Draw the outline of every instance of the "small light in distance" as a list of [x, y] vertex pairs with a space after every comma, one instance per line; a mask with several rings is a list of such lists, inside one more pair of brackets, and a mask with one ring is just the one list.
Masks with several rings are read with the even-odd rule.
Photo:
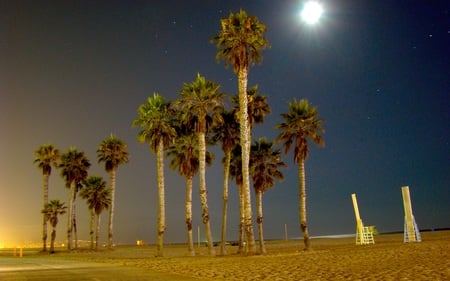
[[323, 11], [322, 7], [318, 2], [314, 1], [308, 1], [304, 6], [302, 10], [300, 15], [303, 21], [309, 24], [313, 24], [317, 23], [320, 18]]

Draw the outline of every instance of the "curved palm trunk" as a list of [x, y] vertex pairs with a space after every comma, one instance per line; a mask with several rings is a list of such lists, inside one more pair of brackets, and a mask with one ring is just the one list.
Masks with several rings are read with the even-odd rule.
[[164, 145], [162, 140], [160, 140], [158, 145], [157, 154], [157, 170], [158, 176], [157, 174], [158, 188], [158, 226], [156, 254], [157, 257], [163, 257], [163, 241], [165, 229], [166, 228], [165, 223], [165, 201], [164, 178]]
[[93, 250], [94, 248], [94, 224], [95, 214], [94, 209], [91, 209], [90, 212], [90, 249]]
[[260, 191], [257, 191], [256, 194], [256, 204], [258, 215], [257, 220], [258, 226], [259, 240], [260, 252], [261, 254], [265, 254], [266, 252], [263, 234], [263, 217], [262, 198], [262, 194], [264, 194]]
[[226, 242], [226, 230], [227, 226], [228, 194], [228, 183], [230, 166], [231, 158], [231, 150], [229, 150], [225, 152], [224, 174], [223, 191], [223, 204], [222, 223], [221, 236], [220, 255], [224, 255], [226, 254], [226, 250], [225, 246]]
[[245, 225], [244, 225], [247, 243], [247, 253], [251, 254], [255, 253], [255, 240], [253, 231], [251, 197], [249, 179], [249, 161], [250, 155], [251, 135], [249, 131], [248, 116], [248, 108], [247, 85], [247, 78], [248, 70], [244, 68], [239, 70], [238, 75], [239, 102], [240, 112], [239, 116], [241, 144], [242, 150], [242, 171], [243, 183], [244, 205]]
[[213, 246], [212, 235], [210, 225], [209, 213], [207, 201], [207, 194], [205, 174], [206, 145], [205, 138], [205, 133], [200, 132], [202, 133], [198, 133], [199, 145], [199, 170], [200, 174], [199, 184], [200, 182], [199, 188], [200, 198], [202, 209], [202, 220], [205, 226], [205, 233], [207, 241], [208, 250], [210, 255], [215, 255], [215, 251]]
[[100, 225], [100, 214], [96, 214], [96, 223], [95, 240], [95, 250], [98, 250], [99, 241]]
[[[47, 204], [48, 204], [48, 192], [49, 176], [48, 174], [44, 174], [43, 177], [43, 209], [45, 209]], [[47, 223], [46, 214], [43, 214], [43, 230], [42, 234], [43, 246], [43, 250], [44, 252], [47, 251]]]
[[186, 189], [185, 210], [185, 215], [187, 231], [188, 251], [189, 256], [195, 256], [192, 225], [192, 184], [193, 182], [192, 177], [188, 177], [190, 178], [186, 178]]
[[73, 218], [73, 206], [74, 202], [75, 186], [75, 182], [71, 182], [70, 186], [69, 204], [68, 212], [67, 229], [67, 244], [68, 250], [71, 250], [72, 248], [72, 234], [73, 228], [72, 230], [73, 222], [72, 224]]
[[305, 248], [303, 249], [306, 251], [310, 250], [310, 242], [307, 224], [306, 203], [306, 192], [305, 169], [305, 159], [301, 159], [299, 163], [299, 168], [298, 172], [299, 176], [299, 210], [301, 230], [302, 230], [303, 234]]
[[114, 205], [115, 199], [115, 195], [116, 175], [116, 170], [115, 168], [110, 171], [110, 180], [111, 200], [111, 204], [109, 210], [108, 232], [108, 248], [111, 249], [113, 248], [113, 227], [114, 209], [115, 203]]

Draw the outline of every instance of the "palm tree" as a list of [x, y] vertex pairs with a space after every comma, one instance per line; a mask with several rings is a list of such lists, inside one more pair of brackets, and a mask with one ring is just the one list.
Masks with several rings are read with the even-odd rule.
[[255, 16], [249, 16], [244, 10], [240, 10], [237, 14], [230, 13], [228, 18], [221, 19], [221, 29], [220, 33], [212, 38], [211, 42], [216, 44], [218, 51], [216, 55], [216, 60], [224, 60], [225, 66], [232, 65], [234, 71], [238, 77], [238, 87], [240, 112], [239, 116], [240, 130], [241, 135], [242, 157], [243, 190], [245, 197], [245, 229], [249, 253], [255, 253], [255, 241], [253, 232], [251, 202], [249, 182], [249, 163], [251, 139], [248, 121], [248, 108], [247, 91], [248, 73], [250, 65], [261, 62], [262, 58], [261, 51], [269, 46], [269, 41], [262, 35], [266, 30], [266, 26], [260, 22]]
[[52, 227], [51, 240], [50, 249], [50, 253], [54, 253], [54, 244], [56, 236], [56, 227], [58, 223], [58, 215], [61, 215], [66, 213], [66, 209], [67, 207], [57, 199], [55, 199], [46, 204], [42, 212], [46, 221], [49, 221]]
[[[189, 255], [195, 256], [192, 225], [192, 192], [193, 178], [199, 169], [199, 157], [198, 140], [195, 135], [190, 134], [186, 131], [180, 130], [176, 143], [170, 145], [167, 151], [167, 157], [172, 158], [169, 164], [172, 169], [176, 169], [181, 175], [185, 177], [186, 183], [185, 215], [185, 219], [187, 231], [188, 251]], [[207, 151], [206, 154], [206, 164], [211, 165], [213, 160], [213, 154]]]
[[163, 97], [156, 93], [154, 93], [153, 97], [148, 97], [147, 102], [138, 107], [138, 118], [133, 121], [132, 125], [133, 127], [138, 126], [143, 129], [138, 134], [138, 141], [142, 143], [147, 142], [152, 152], [156, 153], [157, 161], [158, 202], [158, 234], [156, 252], [157, 257], [163, 256], [163, 238], [166, 226], [165, 225], [165, 211], [164, 176], [164, 149], [168, 147], [173, 141], [176, 136], [176, 131], [172, 124], [172, 111], [169, 103], [166, 102]]
[[185, 83], [180, 93], [180, 98], [173, 103], [179, 107], [182, 114], [182, 120], [186, 126], [193, 124], [194, 130], [197, 136], [199, 147], [199, 190], [202, 209], [202, 220], [205, 226], [205, 232], [210, 256], [215, 254], [212, 238], [207, 200], [207, 195], [205, 171], [206, 157], [206, 136], [211, 128], [217, 123], [221, 123], [221, 113], [223, 110], [223, 100], [224, 94], [218, 91], [220, 86], [212, 81], [208, 80], [198, 73], [196, 78], [191, 84]]
[[75, 249], [78, 243], [76, 225], [76, 215], [75, 206], [78, 189], [82, 187], [81, 182], [86, 179], [88, 174], [88, 170], [91, 164], [83, 152], [79, 152], [76, 147], [70, 147], [68, 151], [62, 154], [60, 163], [57, 167], [61, 169], [61, 175], [64, 179], [66, 183], [66, 187], [70, 188], [70, 193], [68, 215], [67, 231], [68, 249], [71, 250], [72, 248], [72, 233], [75, 232]]
[[310, 250], [309, 234], [307, 225], [306, 204], [305, 161], [309, 153], [308, 144], [308, 139], [319, 146], [324, 146], [325, 142], [320, 133], [324, 133], [324, 129], [322, 126], [324, 120], [319, 118], [317, 108], [309, 104], [308, 100], [304, 99], [297, 101], [295, 98], [294, 101], [289, 103], [289, 112], [281, 114], [284, 121], [275, 127], [281, 131], [276, 140], [282, 142], [286, 155], [294, 142], [294, 163], [298, 164], [299, 188], [299, 213], [301, 229], [303, 233], [304, 239], [305, 250]]
[[251, 146], [250, 169], [254, 188], [256, 194], [257, 218], [259, 237], [260, 253], [265, 254], [266, 252], [263, 233], [263, 217], [262, 196], [266, 191], [274, 186], [276, 180], [281, 181], [284, 179], [283, 175], [279, 169], [281, 167], [286, 167], [286, 164], [281, 159], [281, 149], [273, 149], [273, 142], [269, 142], [264, 137], [254, 142], [255, 143]]
[[99, 243], [100, 221], [100, 216], [101, 212], [111, 206], [112, 202], [111, 194], [111, 190], [106, 188], [106, 183], [102, 177], [93, 175], [94, 176], [88, 176], [86, 180], [83, 182], [84, 188], [81, 190], [80, 195], [84, 200], [85, 198], [87, 203], [90, 211], [90, 229], [91, 245], [91, 249], [94, 249], [94, 217], [96, 217], [95, 224], [95, 250], [97, 250]]
[[108, 248], [112, 249], [113, 245], [113, 224], [115, 200], [116, 173], [119, 165], [123, 164], [128, 162], [129, 153], [128, 152], [126, 143], [111, 134], [109, 138], [104, 139], [97, 149], [97, 154], [98, 162], [100, 163], [104, 162], [106, 172], [108, 172], [110, 177], [110, 182], [111, 202], [109, 210], [108, 233]]
[[222, 225], [221, 234], [220, 255], [225, 255], [226, 253], [225, 247], [226, 239], [227, 218], [228, 206], [228, 182], [230, 171], [230, 167], [232, 151], [235, 146], [239, 143], [239, 124], [235, 118], [235, 113], [232, 109], [232, 111], [224, 111], [222, 114], [223, 124], [214, 128], [214, 134], [212, 138], [214, 142], [220, 141], [224, 155], [223, 163], [224, 167], [224, 171], [223, 194]]
[[[37, 164], [39, 169], [42, 170], [43, 180], [43, 207], [44, 209], [48, 202], [48, 193], [49, 179], [52, 170], [52, 166], [56, 168], [58, 164], [57, 162], [60, 157], [60, 151], [50, 144], [46, 144], [39, 147], [34, 153], [35, 156], [34, 163]], [[46, 240], [47, 242], [47, 220], [44, 213], [43, 216], [43, 230], [42, 232], [43, 248], [44, 253], [47, 249]]]

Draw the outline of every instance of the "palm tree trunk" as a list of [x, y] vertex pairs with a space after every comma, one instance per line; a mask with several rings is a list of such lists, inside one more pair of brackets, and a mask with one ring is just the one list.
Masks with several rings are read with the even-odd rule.
[[244, 200], [245, 228], [247, 247], [247, 253], [251, 254], [255, 253], [255, 240], [253, 231], [251, 198], [249, 178], [249, 162], [250, 154], [251, 136], [249, 131], [248, 112], [247, 82], [248, 70], [244, 67], [239, 70], [238, 75], [239, 102], [240, 112], [239, 116], [241, 144], [242, 150], [242, 168], [243, 186]]
[[67, 244], [68, 250], [71, 250], [72, 248], [72, 220], [73, 206], [75, 187], [75, 182], [71, 182], [70, 185], [69, 206], [68, 211], [67, 230]]
[[262, 198], [262, 194], [264, 194], [260, 191], [257, 191], [256, 194], [256, 205], [258, 213], [257, 221], [258, 225], [259, 239], [260, 252], [261, 254], [265, 254], [266, 252], [263, 234], [263, 217]]
[[239, 207], [240, 211], [239, 230], [239, 240], [238, 253], [241, 254], [245, 252], [244, 241], [245, 243], [245, 233], [244, 226], [245, 222], [244, 207], [244, 197], [242, 189], [242, 185], [239, 185]]
[[[44, 174], [43, 177], [43, 209], [45, 209], [47, 204], [48, 204], [48, 190], [49, 176], [48, 174]], [[42, 234], [43, 246], [43, 251], [46, 252], [47, 250], [47, 243], [46, 245], [47, 239], [47, 223], [46, 214], [43, 214], [43, 230]]]
[[76, 212], [76, 199], [77, 191], [75, 190], [73, 202], [73, 210], [72, 215], [73, 221], [72, 219], [73, 226], [74, 240], [75, 240], [74, 244], [74, 248], [77, 249], [78, 247], [78, 240], [77, 229]]
[[224, 174], [223, 191], [223, 204], [222, 223], [221, 236], [220, 255], [224, 255], [226, 254], [226, 250], [225, 246], [226, 242], [227, 217], [228, 203], [228, 183], [230, 166], [231, 158], [231, 150], [229, 150], [225, 152]]
[[116, 170], [115, 168], [110, 171], [110, 180], [111, 200], [111, 204], [109, 210], [108, 232], [108, 248], [111, 249], [113, 248], [113, 224], [114, 210], [115, 194], [116, 174]]
[[305, 159], [301, 159], [299, 163], [299, 171], [298, 169], [299, 177], [299, 210], [301, 230], [302, 229], [305, 248], [304, 247], [305, 252], [310, 250], [310, 242], [307, 224], [306, 201], [306, 192], [305, 169]]
[[51, 238], [50, 253], [54, 253], [54, 244], [56, 236], [56, 227], [55, 225], [52, 229]]
[[160, 140], [158, 145], [157, 154], [157, 170], [158, 176], [157, 174], [158, 188], [158, 227], [157, 239], [156, 256], [159, 257], [163, 257], [163, 241], [165, 229], [166, 228], [165, 223], [165, 201], [164, 178], [164, 145], [162, 140]]
[[187, 231], [188, 250], [188, 254], [191, 256], [195, 256], [194, 243], [193, 239], [192, 218], [192, 184], [193, 182], [192, 177], [188, 177], [190, 178], [186, 178], [186, 189], [185, 210], [185, 215]]
[[96, 223], [95, 240], [95, 250], [98, 250], [99, 239], [100, 227], [100, 214], [97, 214], [96, 217]]
[[200, 198], [202, 209], [202, 220], [205, 226], [205, 234], [206, 236], [209, 255], [215, 255], [215, 251], [213, 246], [212, 235], [210, 226], [209, 213], [207, 201], [207, 194], [205, 174], [206, 160], [205, 162], [206, 156], [206, 150], [205, 133], [202, 132], [198, 133], [199, 147], [199, 188]]
[[91, 209], [90, 212], [90, 249], [93, 250], [94, 248], [94, 220], [95, 214], [94, 209]]

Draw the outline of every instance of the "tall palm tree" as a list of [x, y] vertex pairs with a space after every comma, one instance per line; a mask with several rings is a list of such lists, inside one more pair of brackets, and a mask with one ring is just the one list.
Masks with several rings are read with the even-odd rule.
[[[185, 216], [185, 220], [187, 231], [188, 252], [190, 256], [195, 256], [192, 223], [192, 192], [193, 178], [199, 169], [199, 157], [198, 140], [196, 136], [185, 131], [184, 132], [180, 130], [176, 142], [167, 148], [167, 157], [171, 158], [169, 165], [172, 169], [176, 169], [185, 178], [186, 182]], [[206, 164], [211, 165], [213, 160], [213, 154], [208, 151], [206, 153]]]
[[61, 202], [57, 199], [55, 199], [46, 204], [42, 212], [46, 221], [49, 221], [52, 227], [51, 240], [50, 249], [50, 253], [54, 253], [54, 244], [56, 236], [56, 227], [58, 223], [58, 215], [61, 215], [66, 213], [66, 206], [63, 205], [66, 204]]
[[223, 100], [224, 94], [219, 92], [219, 85], [205, 78], [198, 73], [195, 80], [191, 83], [184, 83], [182, 90], [180, 92], [180, 98], [173, 103], [180, 109], [182, 115], [182, 119], [185, 125], [193, 124], [194, 130], [197, 136], [199, 147], [199, 190], [202, 209], [202, 220], [205, 226], [205, 232], [207, 240], [209, 255], [215, 255], [215, 251], [213, 245], [208, 206], [207, 201], [207, 195], [205, 171], [206, 157], [206, 136], [212, 127], [217, 123], [221, 123], [221, 113], [223, 110]]
[[256, 194], [257, 218], [259, 237], [260, 253], [265, 254], [266, 252], [263, 233], [263, 218], [262, 195], [269, 189], [275, 185], [275, 179], [281, 182], [284, 178], [282, 173], [278, 168], [287, 166], [281, 159], [281, 149], [274, 149], [273, 142], [269, 142], [264, 137], [254, 142], [255, 143], [251, 146], [250, 167], [254, 189]]
[[90, 231], [91, 243], [90, 245], [91, 249], [94, 249], [94, 218], [95, 220], [95, 250], [97, 250], [99, 243], [100, 221], [100, 214], [112, 204], [111, 190], [106, 188], [106, 183], [101, 176], [92, 175], [94, 176], [88, 176], [86, 180], [83, 182], [84, 188], [81, 190], [80, 195], [84, 200], [85, 198], [87, 203], [90, 211]]
[[[60, 151], [50, 144], [46, 144], [39, 147], [34, 153], [35, 157], [34, 162], [42, 172], [43, 178], [43, 207], [44, 209], [48, 202], [48, 194], [49, 178], [51, 174], [52, 167], [57, 167], [58, 163], [57, 163], [60, 157]], [[47, 220], [45, 214], [43, 214], [43, 228], [42, 232], [43, 248], [43, 252], [47, 251]]]
[[305, 249], [306, 251], [310, 250], [310, 243], [307, 223], [306, 204], [305, 160], [307, 159], [309, 150], [308, 145], [308, 139], [319, 146], [325, 146], [324, 139], [320, 133], [324, 133], [324, 129], [322, 126], [324, 120], [319, 118], [316, 106], [311, 106], [306, 98], [299, 101], [295, 100], [288, 104], [289, 109], [289, 113], [282, 113], [281, 116], [285, 121], [275, 127], [280, 130], [277, 140], [283, 143], [284, 150], [286, 155], [294, 142], [294, 163], [298, 164], [299, 190], [299, 213], [301, 229], [303, 233]]
[[66, 183], [66, 187], [70, 188], [67, 230], [68, 249], [71, 250], [72, 248], [72, 233], [75, 232], [75, 249], [78, 243], [76, 228], [76, 213], [75, 208], [76, 204], [76, 198], [78, 190], [82, 187], [81, 182], [87, 178], [88, 174], [88, 170], [91, 164], [88, 159], [83, 152], [79, 152], [76, 147], [70, 147], [67, 152], [63, 153], [61, 156], [61, 160], [58, 166], [61, 170], [61, 175], [64, 179]]
[[110, 177], [110, 184], [111, 202], [109, 210], [108, 233], [108, 248], [112, 249], [113, 245], [113, 224], [115, 200], [116, 174], [118, 168], [120, 164], [128, 163], [129, 154], [127, 150], [127, 144], [123, 141], [111, 134], [109, 138], [104, 139], [97, 149], [97, 157], [99, 163], [104, 163], [106, 172], [108, 172]]
[[230, 13], [228, 18], [221, 19], [221, 29], [220, 33], [212, 38], [211, 42], [216, 44], [218, 51], [216, 55], [216, 60], [224, 60], [225, 66], [232, 65], [234, 71], [238, 77], [238, 84], [239, 102], [240, 110], [239, 119], [241, 135], [242, 157], [243, 190], [245, 197], [245, 228], [249, 253], [255, 253], [255, 241], [253, 232], [251, 203], [249, 177], [249, 164], [251, 137], [249, 132], [248, 115], [247, 85], [248, 79], [248, 73], [250, 65], [261, 62], [262, 58], [261, 51], [269, 46], [269, 41], [262, 35], [266, 30], [266, 26], [260, 22], [255, 16], [249, 16], [243, 9], [236, 13]]
[[225, 255], [226, 251], [225, 247], [226, 241], [227, 216], [228, 210], [228, 182], [230, 171], [230, 167], [232, 152], [233, 148], [239, 143], [239, 124], [235, 118], [235, 113], [232, 109], [231, 111], [224, 111], [222, 114], [223, 123], [221, 125], [214, 128], [214, 134], [212, 138], [214, 142], [220, 141], [221, 143], [222, 150], [224, 153], [224, 157], [223, 161], [224, 169], [223, 175], [224, 179], [223, 184], [223, 200], [222, 219], [221, 238], [220, 251], [220, 255]]
[[142, 143], [149, 143], [150, 150], [154, 153], [156, 153], [157, 163], [158, 200], [158, 234], [156, 252], [157, 257], [163, 256], [163, 243], [164, 233], [166, 228], [165, 223], [165, 204], [164, 181], [164, 151], [173, 141], [176, 136], [176, 131], [172, 124], [172, 111], [169, 103], [165, 101], [161, 95], [154, 93], [153, 97], [148, 97], [147, 103], [141, 104], [138, 108], [138, 118], [135, 119], [132, 124], [133, 127], [139, 126], [143, 129], [138, 134], [138, 141]]

